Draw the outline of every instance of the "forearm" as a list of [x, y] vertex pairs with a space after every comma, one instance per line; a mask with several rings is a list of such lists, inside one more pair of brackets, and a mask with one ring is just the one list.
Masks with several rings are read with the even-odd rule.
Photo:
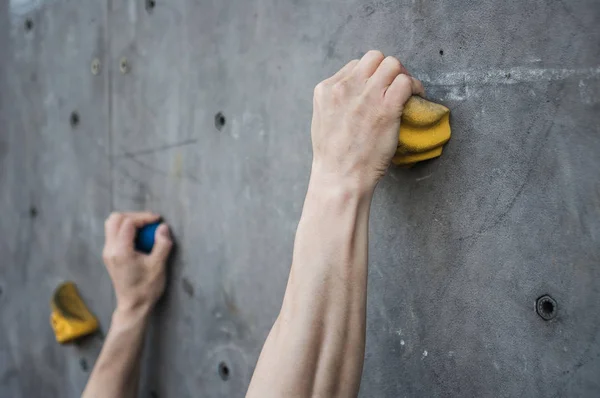
[[270, 394], [274, 396], [352, 396], [357, 395], [364, 356], [367, 276], [368, 219], [373, 189], [329, 179], [313, 174], [310, 183], [296, 237], [293, 261], [281, 312], [265, 344], [248, 395], [263, 396]]
[[140, 368], [140, 362], [146, 326], [148, 321], [148, 310], [137, 309], [125, 311], [116, 310], [113, 315], [111, 324], [102, 349], [83, 394], [83, 398], [112, 397], [117, 398], [137, 396]]

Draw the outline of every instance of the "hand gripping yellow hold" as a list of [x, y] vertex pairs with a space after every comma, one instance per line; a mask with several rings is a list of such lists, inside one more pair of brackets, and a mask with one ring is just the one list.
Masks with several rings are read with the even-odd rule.
[[397, 165], [411, 166], [420, 161], [431, 159], [441, 155], [443, 146], [450, 139], [451, 133], [449, 121], [449, 109], [442, 105], [436, 104], [417, 96], [412, 96], [405, 105], [401, 119], [401, 125], [399, 133], [399, 139], [396, 153], [392, 161]]
[[98, 321], [94, 315], [90, 312], [79, 295], [76, 285], [72, 282], [65, 282], [58, 286], [54, 292], [51, 302], [51, 311], [50, 322], [55, 334], [57, 342], [61, 343], [65, 343], [94, 332], [98, 329], [99, 325]]

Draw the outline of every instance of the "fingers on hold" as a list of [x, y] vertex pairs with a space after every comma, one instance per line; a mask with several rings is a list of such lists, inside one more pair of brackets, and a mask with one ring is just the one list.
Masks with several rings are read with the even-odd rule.
[[412, 76], [403, 64], [398, 59], [398, 61], [400, 64], [401, 69], [399, 73], [409, 75], [407, 76]]
[[161, 238], [165, 238], [169, 240], [171, 239], [170, 230], [167, 224], [165, 223], [161, 223], [157, 228], [155, 232], [155, 237]]
[[151, 256], [155, 257], [162, 261], [166, 260], [171, 250], [173, 244], [168, 226], [162, 222], [156, 230], [155, 235], [155, 243], [152, 251]]
[[160, 215], [150, 212], [128, 212], [123, 214], [128, 218], [132, 220], [136, 227], [141, 227], [147, 224], [155, 221], [159, 219]]
[[396, 58], [392, 56], [387, 56], [381, 63], [374, 74], [368, 81], [377, 86], [386, 87], [392, 84], [392, 83], [397, 76], [402, 73], [403, 67], [401, 63]]
[[398, 59], [392, 56], [389, 56], [384, 59], [380, 65], [380, 68], [382, 68], [390, 73], [395, 73], [396, 76], [401, 73], [402, 73], [403, 66], [402, 65]]
[[423, 97], [425, 97], [425, 90], [423, 85], [421, 81], [417, 79], [413, 78], [412, 77], [413, 83], [413, 91], [414, 93]]
[[132, 246], [134, 241], [137, 228], [136, 223], [133, 218], [129, 217], [125, 217], [123, 221], [119, 230], [119, 241], [127, 246]]
[[424, 95], [423, 85], [416, 79], [404, 74], [399, 74], [388, 88], [385, 94], [386, 99], [395, 105], [403, 106], [412, 95]]
[[367, 52], [353, 69], [353, 74], [354, 74], [362, 79], [369, 79], [375, 72], [381, 63], [385, 58], [382, 52], [377, 50], [372, 50]]
[[422, 84], [418, 79], [411, 77], [411, 83], [412, 93], [415, 95], [425, 96], [425, 93], [424, 88]]

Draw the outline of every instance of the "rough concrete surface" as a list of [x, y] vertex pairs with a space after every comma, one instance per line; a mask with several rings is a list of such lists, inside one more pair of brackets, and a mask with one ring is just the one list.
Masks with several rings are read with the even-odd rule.
[[[60, 280], [74, 280], [106, 332], [114, 302], [110, 282], [100, 260], [104, 219], [112, 209], [152, 209], [165, 215], [177, 238], [177, 251], [170, 268], [169, 290], [157, 311], [147, 341], [142, 397], [238, 397], [244, 394], [263, 341], [279, 309], [290, 264], [293, 239], [306, 188], [311, 159], [309, 132], [313, 85], [371, 47], [399, 57], [424, 82], [429, 98], [450, 107], [453, 136], [441, 158], [408, 170], [393, 168], [377, 189], [371, 217], [367, 348], [360, 396], [365, 397], [597, 397], [600, 392], [600, 4], [595, 0], [443, 0], [356, 1], [288, 0], [156, 0], [152, 9], [144, 0], [9, 0], [0, 3], [0, 397], [75, 397], [80, 394], [102, 344], [102, 333], [70, 347], [55, 344], [48, 320], [50, 294]], [[557, 301], [557, 318], [547, 322], [535, 313], [534, 303], [544, 293]], [[230, 368], [229, 378], [223, 381], [217, 371], [221, 362]], [[214, 116], [221, 111], [226, 123], [216, 129]], [[102, 62], [99, 74], [90, 73], [93, 59]], [[128, 59], [128, 73], [119, 70], [122, 58]], [[79, 115], [79, 124], [70, 125], [72, 111]]]

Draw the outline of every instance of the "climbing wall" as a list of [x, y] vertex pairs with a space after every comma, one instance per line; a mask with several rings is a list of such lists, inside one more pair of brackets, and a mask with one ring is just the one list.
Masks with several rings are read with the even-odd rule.
[[[429, 98], [450, 107], [453, 136], [441, 158], [409, 169], [392, 168], [376, 190], [371, 219], [367, 347], [360, 397], [597, 397], [600, 392], [600, 29], [600, 4], [595, 0], [464, 0], [332, 1], [310, 0], [4, 0], [0, 5], [0, 397], [78, 397], [100, 350], [114, 304], [110, 281], [102, 264], [103, 220], [113, 210], [150, 209], [162, 213], [172, 227], [177, 244], [166, 295], [155, 312], [147, 339], [141, 397], [243, 397], [263, 342], [279, 309], [290, 265], [293, 240], [307, 185], [311, 161], [310, 124], [313, 86], [372, 47], [399, 58], [424, 83]], [[56, 345], [48, 320], [50, 294], [62, 280], [75, 280], [87, 304], [101, 320], [102, 332], [75, 345]]]

